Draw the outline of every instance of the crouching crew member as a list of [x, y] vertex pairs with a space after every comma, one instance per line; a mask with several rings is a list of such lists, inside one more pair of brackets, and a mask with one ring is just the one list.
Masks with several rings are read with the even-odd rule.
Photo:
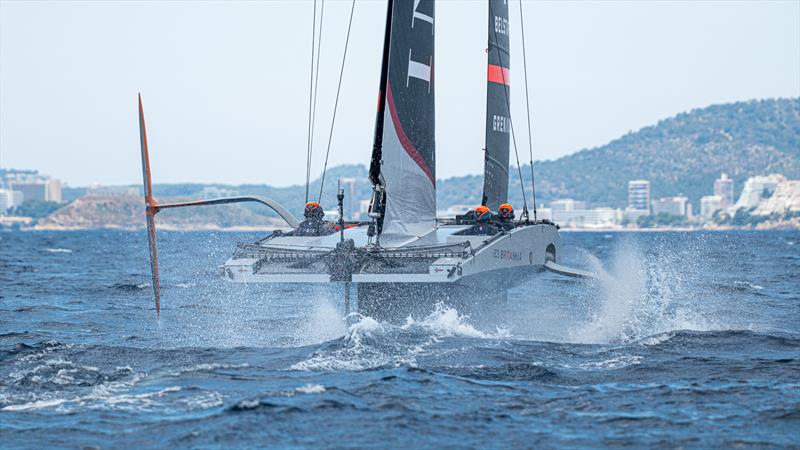
[[499, 206], [497, 217], [498, 225], [504, 229], [509, 230], [514, 228], [514, 220], [515, 216], [512, 204], [504, 203]]
[[475, 218], [477, 223], [468, 230], [465, 234], [474, 235], [493, 235], [498, 233], [499, 229], [491, 222], [492, 214], [488, 207], [482, 205], [475, 209]]
[[324, 221], [324, 212], [319, 203], [312, 201], [306, 204], [304, 214], [305, 218], [291, 234], [294, 236], [326, 236], [332, 234], [336, 231], [336, 227], [333, 223]]

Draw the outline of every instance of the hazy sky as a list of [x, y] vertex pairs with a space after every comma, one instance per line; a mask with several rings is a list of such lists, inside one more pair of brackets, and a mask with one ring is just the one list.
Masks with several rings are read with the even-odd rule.
[[[75, 185], [141, 183], [135, 93], [143, 92], [155, 182], [303, 183], [305, 168], [312, 6], [312, 1], [194, 2], [0, 2], [0, 166], [34, 168]], [[598, 145], [677, 113], [710, 104], [758, 98], [800, 96], [800, 2], [524, 2], [524, 10], [535, 159], [550, 159]], [[437, 177], [481, 172], [484, 122], [487, 2], [439, 0], [436, 11]], [[331, 152], [331, 163], [368, 162], [371, 149], [385, 1], [357, 1], [350, 46]], [[321, 172], [350, 5], [346, 0], [325, 1], [318, 122], [313, 174]], [[513, 114], [524, 161], [528, 160], [524, 120], [524, 94], [518, 2], [511, 0]]]

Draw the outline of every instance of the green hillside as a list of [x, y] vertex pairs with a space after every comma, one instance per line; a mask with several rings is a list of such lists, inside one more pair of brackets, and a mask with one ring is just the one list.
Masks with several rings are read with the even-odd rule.
[[[642, 178], [650, 180], [653, 197], [687, 195], [698, 210], [700, 196], [712, 194], [713, 182], [723, 171], [734, 179], [737, 195], [747, 177], [760, 174], [781, 173], [792, 179], [800, 178], [800, 99], [776, 99], [717, 105], [680, 114], [621, 137], [603, 146], [582, 150], [560, 159], [534, 162], [537, 184], [537, 200], [540, 205], [559, 198], [572, 198], [598, 205], [625, 207], [628, 180]], [[276, 199], [300, 217], [305, 199], [305, 187], [301, 185], [279, 188], [263, 185], [158, 184], [154, 186], [154, 195], [164, 201], [202, 197], [203, 189], [212, 186], [241, 194], [260, 195]], [[437, 181], [437, 200], [440, 208], [458, 204], [476, 204], [481, 201], [482, 175], [466, 175]], [[194, 212], [172, 212], [176, 218], [188, 221], [203, 219], [192, 215], [200, 214], [211, 222], [232, 222], [219, 215], [226, 215], [238, 223], [253, 224], [271, 212], [261, 205], [233, 205], [225, 209], [203, 208]], [[331, 168], [328, 172], [322, 203], [326, 209], [335, 209], [336, 181], [341, 178], [355, 178], [359, 180], [356, 197], [360, 200], [369, 198], [370, 188], [365, 165], [342, 165]], [[509, 188], [510, 201], [521, 209], [522, 197], [516, 168], [512, 168], [511, 184]], [[530, 169], [526, 164], [522, 169], [527, 198], [530, 203]], [[65, 191], [65, 198], [78, 197], [86, 192], [86, 188], [72, 188]], [[310, 199], [317, 200], [321, 180], [314, 180], [310, 188]]]
[[[724, 171], [733, 178], [737, 195], [748, 176], [779, 172], [793, 179], [800, 178], [800, 98], [741, 102], [712, 106], [683, 113], [622, 137], [602, 146], [583, 150], [555, 160], [534, 162], [539, 203], [569, 197], [596, 204], [625, 207], [627, 180], [641, 178], [650, 180], [652, 195], [656, 197], [684, 194], [697, 206], [700, 196], [712, 194], [714, 180]], [[518, 179], [513, 177], [509, 193], [515, 203], [522, 203]], [[462, 177], [444, 181], [473, 189], [476, 181], [473, 177]], [[528, 176], [524, 185], [531, 186]], [[526, 165], [523, 174], [530, 174]]]

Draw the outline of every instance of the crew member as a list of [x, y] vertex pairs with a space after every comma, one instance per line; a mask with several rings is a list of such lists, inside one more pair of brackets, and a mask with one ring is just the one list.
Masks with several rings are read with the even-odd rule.
[[477, 223], [464, 234], [475, 235], [495, 235], [499, 230], [495, 225], [491, 223], [492, 214], [488, 207], [481, 205], [475, 209], [476, 219]]
[[474, 210], [469, 210], [464, 214], [463, 219], [464, 221], [468, 223], [472, 223], [476, 222], [476, 216], [477, 218], [476, 211]]
[[335, 225], [329, 222], [324, 221], [324, 212], [319, 203], [311, 201], [306, 204], [304, 211], [305, 220], [301, 222], [291, 235], [296, 236], [328, 236], [336, 231]]
[[515, 216], [512, 204], [507, 203], [499, 205], [497, 217], [499, 225], [503, 228], [507, 230], [514, 228], [514, 224], [513, 221]]

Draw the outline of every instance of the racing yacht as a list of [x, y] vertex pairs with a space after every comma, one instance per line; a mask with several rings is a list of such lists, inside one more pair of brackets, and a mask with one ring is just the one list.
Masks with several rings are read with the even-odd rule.
[[[232, 257], [221, 267], [222, 278], [235, 283], [343, 283], [346, 309], [350, 307], [351, 288], [355, 286], [358, 312], [369, 316], [403, 317], [422, 303], [447, 302], [463, 299], [479, 302], [505, 299], [506, 291], [546, 268], [569, 275], [582, 276], [581, 272], [560, 266], [561, 242], [556, 224], [530, 217], [525, 206], [520, 218], [490, 234], [476, 231], [475, 222], [464, 216], [436, 219], [436, 154], [435, 149], [434, 0], [388, 0], [379, 87], [379, 99], [369, 173], [372, 190], [368, 222], [345, 223], [342, 210], [343, 191], [339, 190], [339, 216], [335, 234], [311, 237], [280, 229], [255, 242], [238, 244]], [[482, 204], [494, 211], [507, 201], [508, 191], [511, 122], [509, 92], [510, 88], [508, 6], [506, 0], [488, 0], [489, 16], [484, 187]], [[156, 310], [160, 311], [154, 214], [166, 208], [254, 201], [270, 207], [285, 220], [290, 230], [300, 223], [285, 207], [270, 199], [259, 197], [238, 197], [159, 205], [153, 197], [144, 116], [139, 96], [139, 116], [146, 213]]]

